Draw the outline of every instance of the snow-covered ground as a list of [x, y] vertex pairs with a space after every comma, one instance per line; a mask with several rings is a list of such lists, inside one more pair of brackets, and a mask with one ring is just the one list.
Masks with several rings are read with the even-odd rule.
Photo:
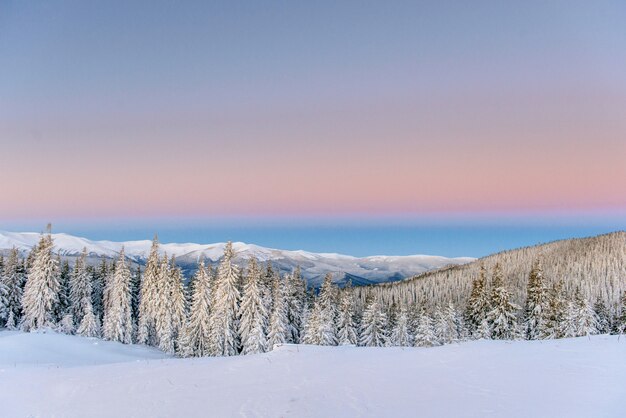
[[433, 348], [370, 348], [301, 346], [285, 345], [268, 354], [224, 358], [182, 359], [169, 358], [152, 349], [57, 334], [28, 334], [0, 331], [0, 417], [350, 417], [354, 416], [397, 417], [626, 417], [626, 339], [610, 336], [547, 341], [478, 341]]

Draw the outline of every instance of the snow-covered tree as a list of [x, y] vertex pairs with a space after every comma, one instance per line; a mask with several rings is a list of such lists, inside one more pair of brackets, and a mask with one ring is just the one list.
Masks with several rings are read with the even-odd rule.
[[599, 334], [606, 334], [610, 333], [611, 329], [611, 317], [609, 312], [602, 298], [598, 297], [595, 302], [593, 307], [595, 316], [596, 318], [597, 330]]
[[92, 295], [92, 287], [90, 273], [87, 271], [86, 264], [87, 251], [85, 247], [81, 254], [77, 259], [69, 279], [69, 298], [71, 310], [75, 323], [80, 324], [85, 313], [86, 309], [85, 303], [89, 298], [89, 305], [92, 305], [91, 299]]
[[56, 315], [58, 311], [59, 301], [59, 269], [57, 259], [52, 255], [53, 241], [50, 233], [48, 233], [41, 238], [37, 247], [36, 254], [31, 268], [29, 272], [23, 295], [22, 303], [23, 309], [23, 318], [22, 327], [24, 331], [29, 331], [47, 327], [55, 327], [57, 320]]
[[63, 262], [61, 260], [60, 255], [57, 255], [57, 263], [60, 267], [59, 272], [59, 303], [57, 306], [57, 312], [56, 316], [61, 322], [63, 317], [67, 314], [72, 314], [71, 310], [70, 291], [70, 269], [69, 264], [67, 260]]
[[176, 264], [176, 260], [172, 256], [171, 265], [168, 276], [170, 283], [169, 287], [170, 291], [169, 295], [171, 314], [171, 320], [172, 324], [171, 329], [172, 334], [171, 337], [177, 351], [180, 351], [180, 340], [187, 315], [187, 303], [186, 292], [183, 281], [181, 269]]
[[156, 345], [158, 342], [156, 328], [156, 317], [159, 307], [159, 303], [157, 287], [161, 273], [161, 264], [158, 253], [159, 249], [158, 239], [155, 235], [145, 269], [141, 284], [139, 310], [138, 331], [138, 340], [139, 344]]
[[395, 323], [390, 336], [389, 343], [392, 346], [410, 347], [412, 344], [411, 338], [409, 330], [409, 316], [406, 307], [402, 306], [399, 311], [396, 318]]
[[516, 318], [516, 312], [519, 308], [511, 302], [511, 297], [509, 292], [506, 288], [504, 283], [500, 266], [496, 264], [493, 274], [492, 290], [490, 300], [491, 309], [487, 315], [487, 319], [490, 325], [493, 339], [513, 339], [517, 337], [518, 333]]
[[304, 305], [306, 297], [306, 282], [302, 279], [300, 267], [297, 267], [292, 273], [286, 276], [287, 313], [288, 321], [288, 327], [287, 342], [292, 343], [300, 343], [304, 329], [302, 322], [303, 305]]
[[347, 285], [341, 292], [337, 318], [337, 329], [338, 345], [355, 345], [358, 343], [357, 326], [354, 320], [355, 311], [354, 300], [354, 295], [351, 286]]
[[547, 328], [546, 324], [548, 317], [549, 302], [548, 291], [544, 282], [543, 273], [541, 266], [538, 260], [533, 265], [529, 276], [527, 288], [527, 296], [525, 305], [524, 320], [524, 327], [525, 337], [530, 340], [537, 339], [546, 334]]
[[567, 314], [572, 309], [568, 309], [568, 302], [565, 296], [564, 289], [564, 282], [560, 279], [558, 282], [554, 283], [549, 293], [548, 312], [545, 334], [540, 337], [546, 338], [561, 338], [565, 336], [564, 327], [566, 323], [565, 318]]
[[122, 248], [111, 279], [109, 285], [108, 300], [103, 323], [103, 337], [108, 340], [121, 342], [127, 344], [132, 343], [133, 329], [130, 282], [130, 272], [125, 259], [124, 248]]
[[437, 307], [434, 316], [434, 330], [437, 341], [441, 344], [448, 344], [458, 340], [459, 338], [459, 333], [457, 319], [457, 314], [454, 306], [451, 302], [445, 307]]
[[240, 310], [239, 332], [241, 340], [242, 354], [252, 354], [265, 352], [267, 348], [268, 314], [263, 303], [263, 293], [261, 274], [256, 259], [252, 258], [249, 261], [245, 277], [245, 281], [241, 303]]
[[328, 273], [325, 278], [318, 297], [315, 300], [313, 309], [309, 318], [305, 338], [305, 343], [309, 344], [324, 345], [337, 345], [336, 316], [336, 297], [337, 289], [332, 280], [332, 275]]
[[66, 313], [59, 322], [57, 326], [57, 331], [63, 333], [70, 335], [74, 334], [75, 330], [75, 326], [73, 316], [71, 313]]
[[9, 305], [9, 289], [4, 279], [4, 261], [1, 269], [0, 267], [0, 326], [5, 325], [8, 319], [10, 310]]
[[489, 295], [487, 290], [486, 273], [485, 265], [481, 264], [479, 275], [473, 280], [472, 285], [471, 293], [468, 300], [465, 313], [465, 321], [469, 329], [470, 334], [474, 334], [486, 318], [489, 311], [491, 310], [489, 304]]
[[573, 303], [575, 311], [576, 327], [576, 336], [586, 336], [596, 334], [598, 333], [597, 326], [597, 321], [595, 313], [588, 299], [584, 297], [579, 287], [577, 288], [574, 295]]
[[375, 300], [371, 300], [365, 308], [361, 322], [359, 345], [371, 347], [381, 347], [387, 344], [388, 337], [386, 332], [387, 324], [387, 317], [380, 303]]
[[155, 314], [155, 323], [157, 346], [164, 352], [172, 354], [175, 352], [173, 311], [171, 303], [172, 287], [170, 264], [168, 256], [165, 254], [160, 262], [159, 273], [156, 285], [156, 296], [158, 303]]
[[622, 334], [626, 333], [626, 291], [624, 291], [621, 300], [620, 313], [617, 317], [614, 324], [615, 332], [619, 334]]
[[14, 328], [20, 319], [22, 308], [22, 298], [23, 288], [25, 281], [25, 276], [19, 258], [18, 250], [14, 247], [10, 252], [8, 257], [5, 261], [0, 276], [0, 282], [5, 286], [6, 298], [4, 305], [6, 326]]
[[268, 349], [271, 350], [274, 346], [285, 343], [289, 332], [287, 312], [287, 302], [285, 285], [285, 281], [278, 276], [275, 276], [272, 284], [272, 296], [273, 304], [269, 322], [269, 327], [267, 339]]
[[417, 324], [415, 330], [413, 345], [417, 347], [431, 347], [437, 344], [437, 339], [434, 330], [433, 320], [432, 318], [425, 309], [421, 309], [421, 310], [417, 318]]
[[217, 273], [213, 295], [211, 309], [211, 338], [212, 354], [219, 356], [232, 356], [238, 354], [239, 349], [238, 330], [238, 311], [239, 307], [240, 293], [237, 287], [239, 280], [239, 268], [233, 263], [234, 253], [231, 242], [228, 242], [225, 247], [223, 256], [220, 262]]
[[205, 267], [204, 261], [201, 261], [194, 277], [194, 282], [189, 318], [183, 332], [182, 347], [182, 354], [186, 356], [202, 357], [210, 355], [210, 312], [211, 290], [212, 274], [211, 270]]
[[86, 337], [100, 337], [100, 326], [98, 318], [94, 314], [92, 306], [92, 302], [90, 298], [86, 297], [82, 304], [85, 308], [83, 317], [76, 332], [80, 335]]

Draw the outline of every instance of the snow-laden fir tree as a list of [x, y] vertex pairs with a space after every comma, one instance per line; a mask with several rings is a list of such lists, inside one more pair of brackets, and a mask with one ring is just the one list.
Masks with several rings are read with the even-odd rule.
[[4, 266], [0, 271], [0, 326], [5, 326], [9, 317], [9, 311], [10, 313], [9, 304], [9, 289], [7, 285], [4, 280]]
[[599, 334], [606, 334], [610, 333], [611, 329], [611, 316], [602, 298], [598, 297], [595, 302], [593, 307], [596, 319], [597, 326], [597, 330]]
[[434, 330], [437, 341], [441, 344], [448, 344], [452, 342], [457, 341], [459, 337], [457, 320], [456, 315], [456, 310], [453, 304], [451, 302], [445, 307], [438, 306], [435, 310], [434, 317]]
[[156, 284], [156, 297], [158, 304], [155, 314], [155, 323], [157, 346], [164, 352], [172, 354], [175, 352], [175, 344], [173, 336], [174, 331], [173, 312], [171, 302], [172, 288], [171, 273], [168, 255], [166, 253], [160, 261], [159, 273]]
[[257, 262], [255, 258], [250, 258], [245, 276], [245, 281], [240, 309], [239, 332], [241, 342], [242, 354], [252, 354], [261, 353], [267, 351], [268, 315], [263, 302], [263, 285], [260, 271]]
[[527, 295], [524, 312], [524, 327], [525, 337], [530, 340], [541, 338], [547, 333], [547, 326], [549, 303], [548, 290], [544, 281], [542, 268], [538, 260], [534, 262], [529, 276], [527, 288]]
[[543, 338], [547, 338], [551, 339], [558, 338], [563, 338], [565, 334], [564, 330], [566, 313], [571, 310], [568, 307], [568, 302], [565, 293], [563, 280], [560, 280], [554, 283], [549, 293], [548, 310], [545, 335], [540, 336]]
[[57, 260], [52, 254], [53, 242], [51, 234], [49, 233], [41, 237], [37, 247], [36, 254], [31, 268], [29, 272], [22, 299], [23, 315], [22, 330], [29, 331], [49, 327], [54, 327], [56, 324], [59, 301], [59, 269]]
[[336, 314], [336, 299], [337, 289], [332, 280], [332, 274], [328, 273], [325, 278], [318, 297], [315, 299], [314, 304], [307, 326], [305, 338], [305, 343], [309, 344], [324, 345], [337, 345]]
[[218, 356], [232, 356], [238, 354], [239, 350], [239, 345], [237, 329], [238, 329], [238, 313], [240, 297], [239, 291], [237, 287], [239, 280], [239, 268], [233, 263], [234, 253], [230, 240], [225, 247], [223, 256], [218, 267], [211, 307], [211, 338], [212, 354]]
[[205, 267], [204, 261], [201, 261], [195, 274], [194, 279], [193, 292], [191, 298], [191, 304], [188, 321], [184, 329], [182, 343], [182, 354], [185, 356], [201, 357], [210, 355], [210, 311], [212, 270]]
[[138, 342], [141, 344], [156, 345], [158, 341], [156, 330], [156, 317], [160, 302], [158, 298], [157, 288], [161, 273], [161, 264], [158, 253], [159, 249], [158, 239], [155, 235], [152, 245], [149, 256], [147, 260], [141, 284], [139, 309], [138, 332]]
[[[73, 315], [70, 308], [71, 303], [70, 298], [70, 268], [67, 260], [63, 262], [61, 260], [60, 255], [57, 255], [57, 263], [60, 267], [59, 272], [59, 302], [57, 310], [57, 318], [61, 321], [63, 321], [64, 316], [68, 314]], [[73, 324], [73, 317], [72, 322]]]
[[80, 256], [77, 258], [69, 279], [69, 298], [71, 310], [75, 323], [80, 324], [84, 315], [85, 315], [86, 307], [84, 302], [88, 299], [90, 300], [89, 305], [92, 305], [91, 299], [92, 295], [92, 287], [90, 273], [87, 271], [86, 264], [87, 251], [85, 247]]
[[84, 314], [76, 332], [79, 335], [86, 337], [100, 337], [100, 326], [99, 321], [93, 311], [91, 298], [86, 297], [82, 304], [85, 307]]
[[575, 311], [576, 327], [576, 336], [586, 336], [596, 334], [598, 333], [597, 326], [597, 321], [595, 313], [588, 299], [584, 297], [579, 287], [576, 290], [574, 294], [573, 303]]
[[131, 302], [133, 321], [136, 328], [139, 315], [139, 307], [141, 287], [141, 282], [142, 276], [140, 267], [138, 267], [131, 273], [131, 282], [130, 286], [131, 290]]
[[75, 326], [73, 316], [71, 313], [66, 313], [59, 322], [57, 326], [57, 331], [66, 334], [70, 335], [74, 334], [75, 330]]
[[465, 313], [465, 321], [468, 327], [470, 334], [474, 334], [486, 318], [488, 313], [491, 309], [489, 305], [489, 296], [487, 287], [486, 272], [485, 266], [481, 263], [479, 274], [472, 282], [472, 286], [471, 293], [467, 302]]
[[516, 312], [519, 308], [511, 302], [511, 295], [505, 286], [500, 266], [497, 263], [493, 272], [493, 280], [490, 301], [491, 309], [487, 315], [487, 321], [489, 322], [493, 339], [513, 339], [517, 337], [518, 333], [516, 318]]
[[409, 328], [409, 316], [406, 307], [402, 306], [399, 310], [397, 314], [394, 326], [392, 330], [391, 335], [389, 341], [389, 345], [394, 346], [407, 347], [412, 346], [412, 339], [410, 335]]
[[415, 328], [415, 333], [414, 338], [413, 345], [417, 347], [431, 347], [437, 344], [437, 338], [434, 331], [433, 319], [432, 318], [425, 309], [421, 309], [419, 314], [417, 318], [417, 324]]
[[273, 286], [273, 282], [276, 275], [277, 274], [274, 270], [272, 266], [271, 261], [267, 261], [265, 271], [261, 278], [261, 283], [262, 295], [263, 303], [268, 313], [272, 311], [272, 306], [273, 302], [272, 298]]
[[287, 310], [287, 299], [285, 281], [276, 275], [273, 280], [272, 287], [272, 296], [273, 304], [269, 322], [269, 327], [267, 341], [268, 350], [272, 350], [276, 345], [283, 344], [287, 341], [287, 337], [289, 333]]
[[386, 345], [388, 340], [387, 331], [387, 317], [383, 308], [379, 302], [374, 299], [371, 299], [364, 310], [361, 322], [359, 345], [370, 347], [381, 347]]
[[299, 343], [301, 339], [303, 331], [302, 320], [303, 306], [305, 302], [306, 294], [306, 283], [302, 278], [300, 267], [298, 266], [292, 273], [286, 276], [287, 309], [288, 323], [288, 327], [287, 342], [292, 343]]
[[186, 321], [187, 313], [187, 302], [186, 291], [184, 286], [182, 273], [180, 268], [176, 265], [176, 261], [174, 257], [172, 257], [169, 277], [170, 283], [170, 302], [172, 329], [172, 334], [171, 338], [173, 341], [175, 346], [175, 350], [180, 351], [180, 339], [182, 335], [183, 327]]
[[614, 326], [614, 332], [618, 334], [622, 334], [626, 333], [626, 292], [625, 290], [620, 301], [621, 302], [619, 314], [617, 315]]
[[357, 326], [354, 319], [355, 311], [355, 305], [354, 296], [350, 282], [341, 292], [337, 317], [337, 336], [339, 345], [355, 345], [358, 343]]
[[128, 344], [132, 343], [133, 330], [132, 309], [132, 299], [130, 285], [130, 278], [131, 274], [125, 259], [124, 248], [122, 248], [113, 274], [108, 285], [109, 289], [107, 307], [104, 315], [103, 330], [103, 335], [105, 339]]
[[0, 281], [6, 288], [6, 297], [5, 306], [6, 323], [7, 328], [15, 328], [21, 316], [22, 306], [22, 296], [25, 277], [19, 258], [18, 251], [14, 246], [4, 264], [0, 277]]

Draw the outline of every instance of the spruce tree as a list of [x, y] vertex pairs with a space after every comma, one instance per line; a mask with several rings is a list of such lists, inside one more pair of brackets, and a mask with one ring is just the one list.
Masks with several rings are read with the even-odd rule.
[[205, 267], [204, 261], [201, 261], [194, 277], [194, 283], [188, 322], [184, 329], [182, 344], [183, 347], [182, 354], [186, 356], [203, 357], [211, 354], [210, 347], [211, 342], [210, 327], [210, 311], [212, 272]]
[[237, 287], [239, 280], [239, 268], [233, 263], [234, 253], [230, 240], [225, 246], [224, 253], [219, 265], [215, 282], [215, 289], [212, 296], [211, 317], [211, 336], [212, 354], [218, 356], [232, 356], [238, 354], [239, 348], [239, 337], [237, 332], [238, 324], [238, 315], [240, 295], [239, 291]]
[[91, 298], [86, 297], [81, 303], [84, 308], [84, 314], [76, 332], [80, 335], [86, 337], [100, 337], [100, 325], [98, 319], [95, 315], [93, 311]]
[[22, 300], [23, 288], [25, 281], [25, 276], [19, 258], [19, 252], [14, 246], [4, 264], [2, 272], [0, 276], [0, 281], [6, 288], [6, 300], [5, 305], [6, 325], [8, 329], [10, 327], [15, 328], [21, 317], [22, 307]]
[[336, 294], [337, 290], [332, 281], [332, 275], [328, 273], [325, 278], [318, 297], [315, 300], [314, 305], [307, 326], [305, 338], [305, 343], [309, 344], [324, 345], [337, 345], [336, 316]]
[[158, 238], [155, 235], [146, 265], [141, 283], [139, 309], [138, 332], [138, 342], [141, 344], [156, 345], [158, 341], [156, 333], [156, 317], [159, 302], [158, 298], [157, 287], [161, 272], [161, 265], [158, 252], [159, 248]]
[[105, 339], [120, 342], [126, 344], [132, 343], [133, 328], [132, 313], [132, 299], [130, 285], [130, 271], [126, 263], [124, 252], [124, 248], [122, 248], [113, 274], [109, 284], [108, 301], [104, 316], [103, 329], [103, 335]]
[[626, 333], [626, 291], [624, 291], [621, 300], [620, 313], [617, 317], [615, 321], [615, 329], [616, 333], [621, 334]]
[[5, 325], [8, 322], [10, 309], [9, 306], [9, 288], [5, 282], [4, 277], [3, 269], [0, 270], [0, 327]]
[[171, 317], [172, 325], [171, 330], [172, 334], [171, 338], [174, 343], [176, 351], [181, 351], [180, 340], [182, 337], [183, 328], [186, 321], [187, 313], [187, 303], [186, 292], [183, 281], [181, 269], [176, 265], [176, 261], [174, 257], [172, 257], [170, 272], [169, 276], [170, 284], [170, 293], [169, 297], [170, 301]]
[[338, 345], [355, 345], [358, 343], [357, 328], [354, 319], [355, 312], [354, 301], [354, 295], [350, 283], [341, 291], [340, 300], [337, 318], [337, 329]]
[[393, 328], [391, 333], [390, 344], [393, 346], [408, 347], [412, 345], [411, 337], [409, 331], [409, 318], [408, 313], [406, 307], [402, 306], [399, 311]]
[[289, 332], [287, 313], [287, 305], [285, 285], [285, 281], [281, 280], [279, 276], [275, 276], [272, 285], [272, 297], [273, 303], [272, 310], [269, 321], [269, 326], [267, 346], [269, 350], [273, 349], [276, 345], [283, 344], [287, 341], [287, 336]]
[[517, 337], [516, 311], [518, 307], [510, 301], [511, 297], [509, 292], [505, 287], [500, 266], [497, 263], [494, 268], [493, 277], [492, 290], [490, 300], [491, 309], [487, 315], [487, 320], [490, 325], [493, 339], [513, 339]]
[[85, 301], [89, 299], [89, 305], [92, 305], [91, 299], [92, 295], [92, 289], [91, 278], [87, 270], [86, 265], [87, 250], [84, 248], [81, 254], [77, 259], [69, 279], [69, 299], [71, 310], [75, 323], [80, 324], [84, 315], [86, 310]]
[[36, 330], [42, 328], [55, 326], [57, 321], [57, 315], [59, 304], [59, 269], [57, 261], [52, 255], [53, 241], [50, 233], [48, 233], [41, 238], [37, 247], [36, 254], [31, 268], [29, 272], [23, 295], [22, 303], [23, 307], [23, 319], [22, 326], [23, 330], [28, 331]]
[[578, 287], [574, 295], [574, 304], [576, 323], [576, 336], [586, 336], [596, 334], [598, 333], [597, 326], [597, 320], [592, 307], [588, 299], [584, 297], [584, 296]]
[[156, 286], [156, 299], [158, 303], [155, 314], [155, 325], [157, 345], [162, 351], [172, 354], [175, 352], [173, 311], [171, 303], [172, 286], [170, 266], [167, 254], [165, 254], [160, 263], [158, 276]]
[[360, 332], [359, 345], [370, 347], [381, 347], [386, 345], [388, 338], [386, 334], [387, 322], [387, 317], [381, 305], [378, 301], [371, 299], [364, 310]]
[[537, 339], [546, 334], [546, 324], [548, 317], [549, 300], [546, 286], [544, 282], [542, 270], [539, 261], [535, 261], [529, 276], [527, 288], [527, 295], [524, 313], [524, 327], [525, 337], [530, 340]]
[[256, 259], [251, 257], [246, 273], [240, 310], [239, 333], [241, 338], [242, 354], [252, 354], [261, 353], [267, 351], [268, 315], [263, 302], [263, 295], [262, 280]]
[[300, 267], [298, 266], [292, 273], [286, 277], [287, 308], [288, 324], [289, 329], [287, 337], [287, 342], [294, 343], [298, 343], [300, 342], [304, 332], [303, 321], [302, 315], [306, 297], [306, 283], [302, 278]]
[[563, 280], [559, 280], [558, 282], [554, 283], [549, 293], [548, 312], [547, 320], [545, 330], [545, 334], [540, 336], [543, 338], [548, 338], [552, 339], [557, 338], [563, 338], [564, 334], [563, 330], [568, 309], [568, 305], [564, 290], [564, 284]]
[[481, 263], [479, 276], [473, 280], [471, 293], [466, 306], [465, 315], [465, 321], [468, 327], [470, 334], [474, 335], [482, 323], [487, 318], [487, 313], [491, 310], [489, 304], [489, 297], [487, 289], [486, 274], [486, 268]]
[[606, 334], [610, 333], [611, 329], [611, 317], [606, 305], [601, 297], [598, 297], [595, 302], [593, 307], [597, 325], [597, 330], [599, 334]]
[[432, 318], [425, 309], [421, 309], [417, 321], [417, 325], [415, 331], [414, 340], [413, 345], [417, 347], [431, 347], [437, 344], [437, 339], [434, 330], [433, 320]]

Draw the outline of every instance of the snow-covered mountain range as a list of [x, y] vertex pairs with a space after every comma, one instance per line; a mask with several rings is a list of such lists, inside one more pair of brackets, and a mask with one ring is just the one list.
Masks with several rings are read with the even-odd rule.
[[[319, 285], [326, 273], [331, 272], [338, 283], [342, 284], [349, 279], [355, 284], [368, 284], [400, 280], [431, 270], [450, 265], [464, 264], [475, 260], [469, 257], [451, 258], [429, 255], [356, 257], [332, 253], [314, 253], [300, 250], [294, 251], [267, 248], [235, 241], [232, 246], [236, 252], [236, 261], [243, 263], [252, 256], [263, 262], [271, 262], [273, 266], [284, 272], [292, 271], [296, 266], [300, 266], [304, 276], [313, 287]], [[76, 257], [86, 248], [91, 262], [101, 258], [112, 259], [117, 257], [123, 245], [127, 259], [142, 266], [147, 258], [152, 242], [148, 240], [119, 242], [105, 241], [95, 241], [62, 233], [53, 234], [54, 244], [54, 251], [63, 257], [71, 260]], [[177, 264], [183, 268], [187, 274], [192, 273], [200, 258], [215, 265], [223, 254], [224, 243], [205, 244], [187, 243], [165, 243], [160, 246], [161, 252], [176, 256]], [[40, 237], [39, 233], [0, 232], [0, 251], [5, 253], [14, 247], [24, 253], [30, 251], [37, 243]]]

